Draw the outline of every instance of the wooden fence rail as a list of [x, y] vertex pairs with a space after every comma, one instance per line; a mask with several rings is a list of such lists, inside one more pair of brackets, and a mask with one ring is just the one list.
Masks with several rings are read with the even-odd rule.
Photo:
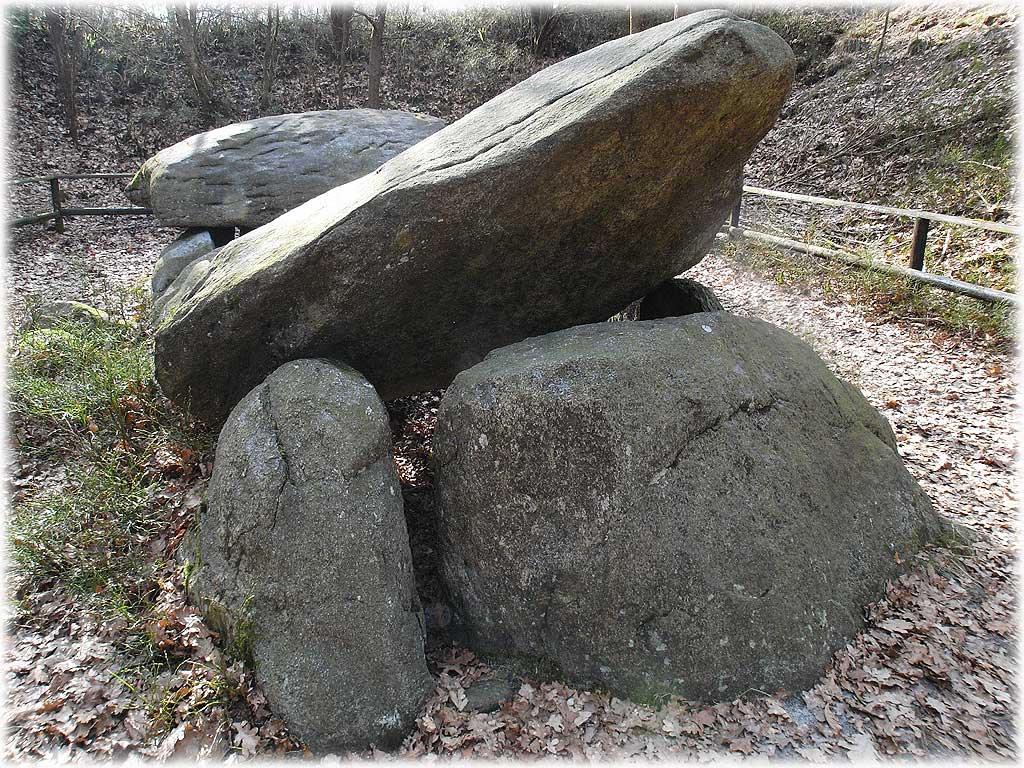
[[760, 196], [846, 208], [864, 210], [896, 216], [942, 222], [953, 225], [982, 229], [1017, 236], [1021, 235], [1021, 228], [1017, 226], [932, 212], [916, 209], [908, 209], [827, 198], [743, 185], [743, 192]]
[[105, 216], [118, 215], [146, 215], [152, 213], [151, 209], [137, 206], [123, 207], [64, 207], [61, 197], [60, 180], [133, 178], [134, 173], [85, 173], [81, 174], [53, 174], [8, 181], [9, 186], [15, 186], [33, 183], [45, 183], [49, 185], [52, 210], [18, 218], [8, 222], [10, 228], [54, 220], [57, 232], [64, 232], [64, 217], [99, 215]]
[[[749, 239], [776, 245], [791, 250], [841, 261], [855, 266], [913, 279], [940, 289], [972, 297], [984, 301], [1018, 305], [1019, 301], [1017, 294], [925, 272], [925, 254], [930, 221], [936, 221], [951, 225], [981, 229], [1020, 237], [1021, 228], [1017, 226], [925, 211], [862, 203], [780, 191], [743, 184], [741, 195], [733, 209], [726, 230], [729, 237], [735, 239]], [[740, 221], [743, 193], [759, 196], [844, 208], [862, 210], [915, 219], [908, 267], [877, 262], [847, 252], [812, 245], [776, 235], [742, 227]]]

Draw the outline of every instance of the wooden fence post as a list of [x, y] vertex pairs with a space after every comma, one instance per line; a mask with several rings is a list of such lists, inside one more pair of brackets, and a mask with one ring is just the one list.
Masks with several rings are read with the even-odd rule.
[[920, 271], [924, 270], [925, 251], [929, 226], [929, 220], [925, 218], [918, 218], [915, 224], [910, 257], [910, 268]]
[[53, 210], [56, 215], [54, 219], [56, 231], [59, 233], [64, 233], [64, 218], [62, 214], [62, 203], [60, 197], [60, 193], [59, 178], [53, 177], [49, 180]]
[[743, 191], [742, 190], [742, 181], [740, 191], [731, 213], [730, 222], [730, 227], [739, 227]]

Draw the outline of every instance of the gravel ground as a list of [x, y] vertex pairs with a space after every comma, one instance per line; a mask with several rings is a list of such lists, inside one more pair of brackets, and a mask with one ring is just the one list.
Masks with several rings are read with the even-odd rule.
[[[712, 706], [675, 700], [658, 712], [596, 692], [578, 691], [552, 681], [526, 681], [498, 711], [481, 714], [465, 707], [466, 692], [492, 672], [468, 651], [441, 647], [431, 655], [439, 687], [403, 748], [403, 754], [510, 755], [532, 753], [585, 756], [705, 756], [711, 751], [820, 760], [840, 756], [908, 755], [1008, 759], [1015, 757], [1016, 587], [1013, 576], [1017, 530], [1013, 477], [1015, 450], [1014, 358], [912, 323], [876, 320], [857, 307], [772, 284], [716, 254], [689, 273], [714, 288], [728, 310], [765, 318], [802, 336], [818, 350], [839, 375], [857, 384], [891, 422], [909, 467], [942, 512], [977, 533], [980, 539], [967, 553], [936, 552], [923, 557], [867, 612], [869, 623], [812, 690], [802, 694], [766, 693]], [[116, 628], [47, 612], [44, 595], [36, 595], [33, 621], [19, 621], [5, 655], [9, 730], [4, 750], [9, 757], [59, 750], [63, 755], [145, 753], [160, 756], [175, 755], [185, 724], [165, 736], [152, 735], [128, 691], [114, 683]], [[142, 220], [72, 222], [65, 237], [42, 231], [20, 233], [10, 253], [9, 290], [15, 305], [31, 292], [81, 299], [145, 277], [159, 249], [174, 234]], [[244, 755], [274, 751], [274, 740], [243, 719], [211, 737], [205, 754], [220, 754], [228, 743]], [[80, 256], [78, 271], [64, 267], [64, 256], [72, 251]]]

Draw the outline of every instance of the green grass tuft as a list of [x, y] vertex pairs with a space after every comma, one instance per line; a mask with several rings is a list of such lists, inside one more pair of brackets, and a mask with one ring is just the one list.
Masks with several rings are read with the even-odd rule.
[[935, 289], [917, 281], [810, 255], [788, 251], [768, 245], [748, 241], [742, 244], [728, 243], [724, 249], [725, 255], [765, 278], [778, 284], [817, 291], [836, 300], [854, 302], [865, 306], [883, 317], [898, 318], [936, 327], [945, 331], [964, 335], [1002, 347], [1012, 344], [1016, 338], [1015, 317], [1012, 308], [1002, 304], [993, 304]]
[[87, 595], [104, 594], [115, 608], [131, 600], [122, 593], [124, 586], [136, 580], [129, 577], [137, 571], [141, 561], [137, 545], [151, 537], [159, 518], [149, 497], [149, 484], [131, 467], [108, 452], [97, 462], [73, 466], [66, 485], [42, 491], [14, 508], [9, 521], [9, 540], [12, 555], [23, 575], [34, 581], [54, 579], [76, 592]]
[[7, 540], [20, 577], [30, 586], [51, 580], [76, 592], [101, 597], [102, 607], [127, 617], [143, 605], [146, 582], [155, 566], [144, 545], [166, 520], [166, 509], [151, 493], [163, 470], [156, 456], [171, 446], [191, 456], [202, 455], [210, 446], [212, 436], [189, 425], [160, 394], [155, 380], [151, 337], [146, 324], [137, 320], [148, 316], [135, 291], [122, 294], [121, 322], [105, 324], [67, 322], [51, 329], [29, 329], [13, 335], [9, 343], [8, 406], [15, 426], [29, 427], [32, 438], [50, 432], [64, 439], [26, 440], [17, 447], [24, 460], [62, 469], [44, 474], [44, 481], [27, 488], [12, 508]]
[[125, 437], [138, 422], [140, 405], [154, 399], [153, 358], [149, 343], [135, 327], [118, 324], [99, 327], [86, 323], [67, 322], [50, 329], [30, 330], [14, 337], [9, 356], [9, 406], [15, 414], [40, 418], [66, 427], [109, 432]]

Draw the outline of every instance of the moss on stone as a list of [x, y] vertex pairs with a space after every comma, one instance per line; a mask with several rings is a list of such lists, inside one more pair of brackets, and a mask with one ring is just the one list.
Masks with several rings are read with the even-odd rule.
[[943, 521], [943, 525], [936, 531], [922, 527], [915, 530], [912, 535], [912, 541], [915, 551], [942, 549], [961, 557], [972, 553], [972, 545], [976, 538], [975, 534], [963, 526], [949, 521]]
[[[200, 588], [193, 583], [193, 593], [190, 598], [203, 614], [207, 626], [220, 635], [224, 642], [222, 647], [229, 656], [241, 660], [249, 667], [255, 669], [255, 646], [258, 638], [255, 629], [255, 623], [251, 611], [253, 596], [249, 595], [235, 611], [222, 601], [202, 592]], [[190, 575], [194, 575], [198, 570], [198, 566], [191, 569]]]
[[255, 655], [255, 646], [257, 639], [253, 621], [249, 618], [239, 618], [234, 624], [230, 633], [225, 649], [229, 655], [242, 661], [251, 668], [256, 668]]

